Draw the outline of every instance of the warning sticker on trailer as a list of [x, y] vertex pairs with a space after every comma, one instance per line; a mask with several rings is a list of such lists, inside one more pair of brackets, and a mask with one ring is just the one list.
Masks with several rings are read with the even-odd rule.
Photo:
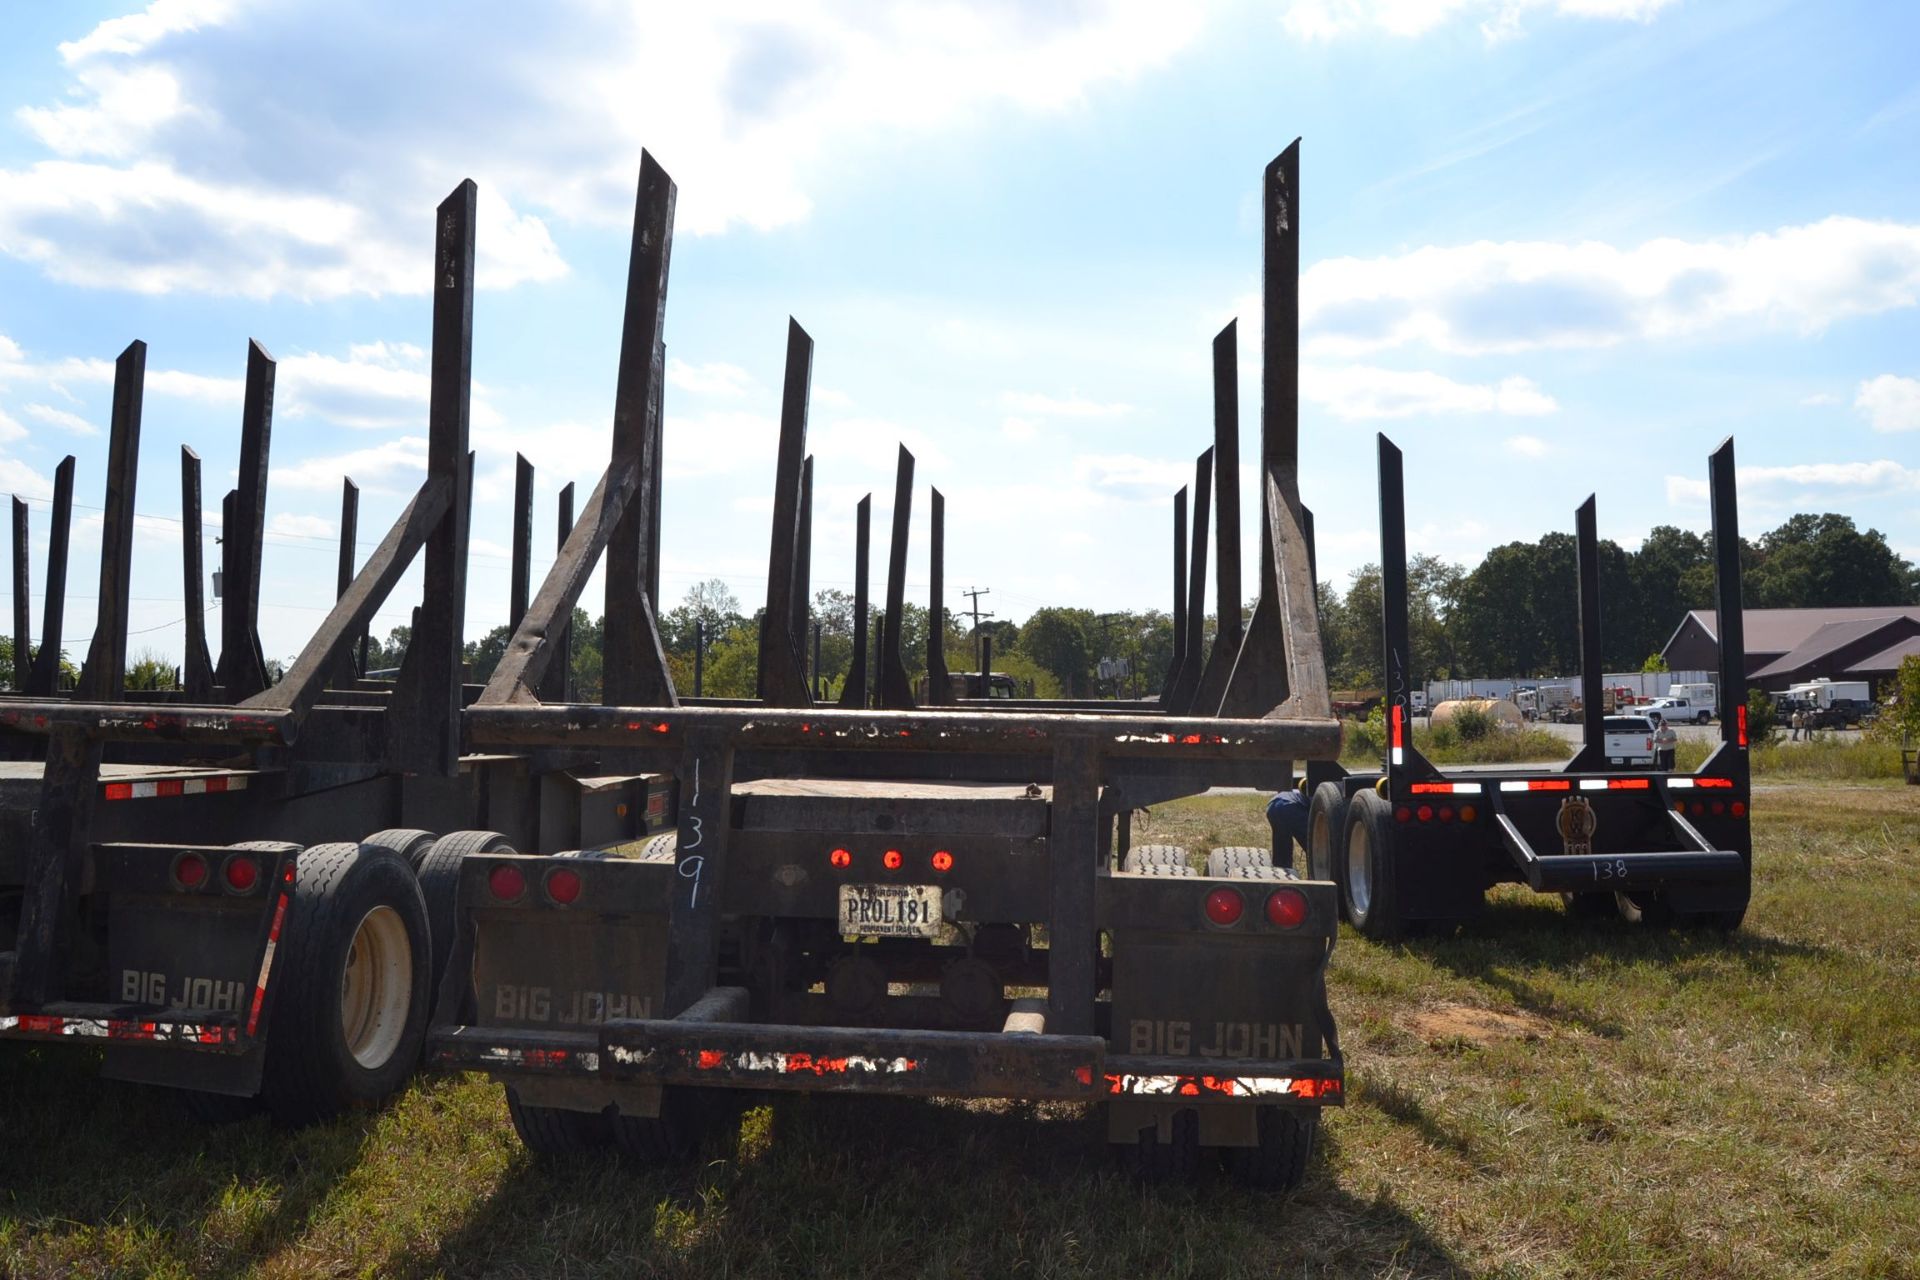
[[941, 887], [933, 885], [863, 884], [839, 886], [839, 931], [844, 936], [886, 936], [930, 938], [938, 934], [941, 924]]

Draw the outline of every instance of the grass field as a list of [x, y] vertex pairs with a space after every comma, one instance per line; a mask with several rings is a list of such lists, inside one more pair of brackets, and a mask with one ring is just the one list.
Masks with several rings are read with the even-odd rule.
[[[193, 1125], [164, 1092], [93, 1081], [73, 1054], [0, 1050], [0, 1275], [983, 1276], [1915, 1276], [1920, 1263], [1920, 790], [1888, 785], [1760, 790], [1756, 894], [1746, 929], [1730, 939], [1570, 921], [1551, 901], [1505, 893], [1473, 932], [1383, 947], [1344, 936], [1330, 977], [1349, 1064], [1350, 1105], [1330, 1114], [1307, 1186], [1281, 1201], [1241, 1192], [1216, 1174], [1194, 1188], [1139, 1188], [1111, 1168], [1097, 1114], [1082, 1108], [797, 1098], [749, 1111], [737, 1134], [692, 1169], [664, 1174], [597, 1159], [543, 1168], [517, 1148], [497, 1091], [476, 1081], [425, 1079], [382, 1113], [290, 1135], [257, 1120], [212, 1132]], [[1138, 838], [1236, 844], [1265, 839], [1256, 796], [1220, 796], [1156, 808]]]

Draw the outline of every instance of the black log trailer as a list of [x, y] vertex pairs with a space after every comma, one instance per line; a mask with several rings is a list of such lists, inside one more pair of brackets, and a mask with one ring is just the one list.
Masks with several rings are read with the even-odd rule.
[[[1339, 747], [1320, 654], [1307, 513], [1297, 484], [1298, 144], [1267, 167], [1259, 606], [1203, 653], [1208, 491], [1214, 487], [1220, 600], [1239, 600], [1234, 328], [1215, 341], [1216, 448], [1199, 460], [1192, 554], [1175, 560], [1183, 660], [1158, 698], [1126, 703], [953, 698], [947, 679], [929, 682], [941, 706], [916, 707], [900, 650], [913, 462], [903, 448], [872, 710], [863, 652], [838, 706], [815, 705], [803, 662], [812, 494], [804, 438], [811, 341], [791, 324], [757, 700], [685, 699], [675, 690], [657, 630], [664, 307], [675, 188], [650, 156], [641, 167], [609, 466], [528, 601], [529, 480], [517, 487], [512, 642], [484, 689], [462, 685], [474, 189], [464, 183], [437, 213], [428, 478], [367, 563], [353, 573], [348, 482], [339, 602], [282, 679], [268, 685], [254, 629], [273, 363], [251, 349], [240, 483], [226, 502], [228, 611], [216, 670], [199, 613], [198, 458], [182, 457], [189, 611], [185, 701], [134, 698], [121, 688], [143, 346], [129, 348], [116, 389], [99, 625], [80, 686], [64, 697], [40, 679], [0, 702], [0, 735], [17, 771], [0, 782], [0, 1025], [0, 1038], [104, 1043], [108, 1074], [183, 1088], [220, 1115], [261, 1097], [284, 1119], [308, 1119], [386, 1095], [420, 1058], [501, 1078], [520, 1135], [541, 1152], [611, 1142], [651, 1154], [683, 1150], [717, 1099], [769, 1088], [1107, 1101], [1113, 1140], [1145, 1171], [1187, 1170], [1211, 1147], [1250, 1183], [1283, 1187], [1299, 1180], [1322, 1106], [1342, 1101], [1343, 1069], [1323, 982], [1339, 909], [1333, 883], [1297, 880], [1258, 849], [1196, 852], [1129, 842], [1134, 810], [1216, 785], [1284, 786], [1296, 760], [1332, 760]], [[602, 552], [608, 560], [604, 706], [568, 702], [565, 624]], [[425, 553], [425, 595], [396, 681], [365, 678], [365, 630], [408, 563]], [[942, 500], [933, 493], [934, 616], [941, 616]], [[935, 627], [928, 669], [945, 672]]]
[[1370, 938], [1391, 939], [1413, 925], [1458, 923], [1478, 915], [1493, 884], [1518, 881], [1538, 892], [1560, 893], [1576, 916], [1618, 911], [1631, 922], [1738, 928], [1748, 904], [1751, 877], [1750, 782], [1733, 442], [1727, 439], [1709, 458], [1722, 705], [1721, 742], [1696, 773], [1675, 773], [1614, 766], [1604, 751], [1599, 564], [1595, 498], [1589, 497], [1576, 514], [1578, 610], [1584, 716], [1582, 746], [1563, 767], [1441, 768], [1428, 761], [1413, 743], [1404, 495], [1401, 451], [1382, 434], [1378, 443], [1388, 753], [1380, 770], [1350, 772], [1333, 762], [1311, 762], [1308, 874], [1340, 885], [1342, 915]]

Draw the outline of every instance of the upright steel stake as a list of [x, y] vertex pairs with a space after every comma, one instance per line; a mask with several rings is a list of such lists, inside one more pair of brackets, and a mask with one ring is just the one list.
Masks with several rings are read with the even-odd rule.
[[194, 702], [209, 701], [213, 695], [214, 679], [210, 652], [207, 644], [204, 599], [204, 538], [202, 516], [202, 477], [201, 458], [192, 448], [182, 445], [181, 452], [183, 578], [186, 638], [183, 668], [183, 683], [187, 700]]
[[703, 682], [704, 652], [706, 645], [706, 640], [703, 622], [696, 620], [695, 625], [694, 686], [694, 697], [703, 696]]
[[814, 459], [810, 454], [803, 461], [797, 537], [794, 558], [794, 609], [791, 633], [798, 640], [806, 635], [811, 613], [811, 590], [810, 571]]
[[263, 690], [268, 682], [258, 631], [258, 612], [264, 532], [264, 515], [268, 481], [276, 363], [259, 342], [250, 339], [244, 395], [239, 477], [230, 512], [223, 511], [222, 546], [222, 646], [216, 678], [230, 701], [241, 701]]
[[100, 568], [99, 606], [93, 638], [78, 688], [78, 697], [85, 701], [119, 701], [124, 694], [132, 549], [146, 344], [135, 340], [118, 359], [116, 365]]
[[512, 554], [508, 632], [517, 629], [527, 610], [531, 568], [530, 563], [533, 531], [532, 520], [534, 468], [523, 455], [516, 454], [516, 478], [512, 512]]
[[[549, 669], [541, 688], [541, 696], [544, 701], [564, 702], [572, 700], [570, 687], [571, 665], [571, 615], [560, 628], [556, 648], [556, 660]], [[558, 494], [556, 557], [563, 551], [574, 524], [574, 484], [570, 481]]]
[[[1719, 703], [1722, 745], [1709, 765], [1724, 765], [1728, 774], [1744, 784], [1750, 771], [1741, 570], [1734, 445], [1730, 436], [1710, 455], [1710, 496], [1714, 549], [1716, 626], [1719, 645]], [[1728, 755], [1724, 763], [1718, 757]]]
[[839, 702], [842, 707], [863, 709], [867, 706], [868, 668], [869, 553], [871, 494], [860, 499], [856, 509], [856, 542], [855, 591], [852, 625], [852, 653], [848, 673]]
[[[356, 575], [357, 563], [357, 520], [359, 489], [350, 477], [343, 477], [342, 498], [336, 580], [336, 600], [345, 597]], [[365, 636], [356, 653], [352, 645], [339, 665], [338, 681], [350, 688], [355, 680], [365, 674]]]
[[1187, 714], [1191, 707], [1206, 663], [1204, 633], [1207, 554], [1207, 531], [1212, 480], [1213, 451], [1211, 447], [1198, 456], [1195, 470], [1190, 569], [1187, 587], [1185, 660], [1178, 678], [1164, 700], [1169, 710], [1176, 714]]
[[1596, 498], [1592, 495], [1576, 510], [1577, 619], [1581, 659], [1582, 747], [1564, 768], [1571, 772], [1605, 769], [1607, 763], [1604, 738], [1603, 665], [1599, 591], [1599, 575]]
[[428, 448], [428, 476], [445, 478], [451, 491], [449, 505], [425, 542], [422, 603], [388, 714], [389, 763], [410, 771], [449, 777], [457, 773], [461, 742], [464, 619], [471, 483], [469, 436], [477, 187], [465, 179], [437, 209]]
[[75, 461], [69, 454], [56, 468], [50, 528], [41, 645], [30, 678], [28, 693], [47, 696], [56, 690], [61, 668], [61, 653]]
[[13, 690], [22, 692], [26, 690], [32, 670], [31, 650], [28, 504], [15, 495], [12, 502], [13, 671], [11, 677]]
[[1230, 321], [1213, 341], [1214, 449], [1214, 504], [1217, 599], [1217, 621], [1215, 641], [1188, 709], [1207, 714], [1216, 712], [1224, 695], [1243, 640], [1240, 556], [1237, 330], [1237, 321]]
[[1174, 496], [1173, 615], [1173, 650], [1166, 679], [1160, 695], [1162, 703], [1171, 706], [1171, 697], [1178, 684], [1187, 659], [1187, 489], [1183, 486]]
[[761, 629], [758, 659], [758, 694], [769, 706], [802, 707], [811, 705], [804, 676], [804, 665], [796, 623], [804, 608], [795, 601], [802, 536], [800, 521], [804, 484], [805, 442], [812, 349], [812, 338], [790, 317], [789, 325], [776, 475], [766, 605]]
[[936, 487], [930, 490], [930, 598], [927, 641], [928, 701], [929, 705], [953, 705], [956, 701], [951, 689], [951, 682], [944, 651], [945, 630], [944, 583], [944, 497]]
[[892, 523], [886, 606], [882, 621], [882, 640], [880, 646], [880, 705], [887, 709], [912, 709], [916, 706], [912, 688], [904, 667], [902, 651], [905, 580], [909, 541], [914, 465], [913, 455], [902, 444], [899, 448]]

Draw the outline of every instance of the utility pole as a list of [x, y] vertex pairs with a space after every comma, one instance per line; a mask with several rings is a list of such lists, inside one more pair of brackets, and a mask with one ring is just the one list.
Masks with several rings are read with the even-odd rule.
[[972, 605], [969, 611], [973, 619], [973, 631], [976, 647], [976, 655], [980, 660], [982, 687], [980, 697], [991, 696], [986, 688], [988, 659], [984, 656], [980, 646], [981, 633], [980, 626], [983, 619], [992, 620], [996, 615], [989, 612], [983, 614], [978, 605], [978, 599], [981, 595], [990, 594], [990, 589], [968, 589], [960, 593], [971, 598]]

